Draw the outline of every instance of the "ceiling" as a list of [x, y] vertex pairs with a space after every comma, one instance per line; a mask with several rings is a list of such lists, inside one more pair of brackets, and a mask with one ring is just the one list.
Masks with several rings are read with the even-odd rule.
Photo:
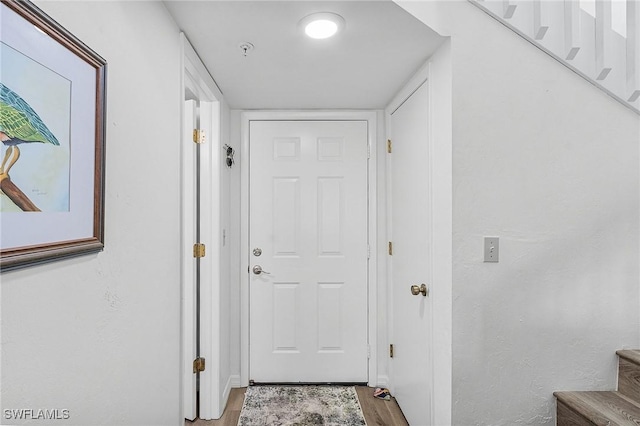
[[[165, 1], [167, 8], [191, 43], [223, 93], [231, 108], [248, 109], [383, 109], [403, 85], [437, 48], [443, 39], [393, 2], [385, 0], [371, 1], [356, 0], [338, 1]], [[307, 38], [297, 24], [302, 18], [314, 12], [335, 12], [346, 20], [346, 27], [335, 37], [323, 40]], [[245, 57], [239, 45], [244, 42], [250, 42], [256, 47]]]

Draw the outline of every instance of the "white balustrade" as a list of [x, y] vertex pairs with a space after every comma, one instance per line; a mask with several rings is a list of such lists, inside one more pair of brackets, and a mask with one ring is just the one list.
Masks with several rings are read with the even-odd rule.
[[640, 0], [583, 0], [582, 5], [580, 0], [468, 0], [512, 29], [518, 34], [537, 46], [571, 69], [597, 86], [634, 111], [640, 114]]
[[563, 18], [564, 24], [564, 59], [569, 61], [574, 59], [580, 50], [581, 46], [580, 6], [579, 1], [573, 0], [564, 0], [564, 14]]
[[502, 0], [503, 6], [502, 16], [504, 19], [508, 19], [512, 18], [513, 14], [515, 13], [516, 5], [512, 4], [512, 2], [508, 0]]
[[640, 97], [640, 4], [636, 1], [627, 1], [627, 12], [626, 19], [627, 23], [626, 42], [626, 61], [627, 87], [626, 85], [627, 96], [626, 100], [631, 103], [635, 103], [639, 101]]
[[595, 23], [596, 29], [595, 46], [596, 68], [596, 80], [604, 80], [612, 70], [612, 38], [611, 1], [602, 1], [596, 1], [596, 12]]
[[542, 0], [533, 0], [533, 13], [534, 25], [533, 34], [535, 40], [543, 40], [549, 28], [549, 19], [546, 12], [550, 9], [548, 8], [543, 8]]

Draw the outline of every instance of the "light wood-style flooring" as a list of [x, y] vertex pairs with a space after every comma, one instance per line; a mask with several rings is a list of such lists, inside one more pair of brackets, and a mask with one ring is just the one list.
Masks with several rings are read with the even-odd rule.
[[[403, 415], [397, 403], [393, 398], [389, 401], [381, 400], [373, 397], [374, 388], [362, 386], [355, 386], [362, 408], [368, 426], [409, 426]], [[223, 415], [220, 420], [203, 421], [205, 420], [185, 421], [185, 426], [236, 426], [238, 421], [243, 403], [246, 388], [234, 388], [231, 392]]]
[[625, 425], [632, 426], [640, 426], [640, 350], [617, 350], [618, 360], [618, 384], [617, 391], [565, 391], [555, 392], [557, 412], [557, 426], [563, 426]]

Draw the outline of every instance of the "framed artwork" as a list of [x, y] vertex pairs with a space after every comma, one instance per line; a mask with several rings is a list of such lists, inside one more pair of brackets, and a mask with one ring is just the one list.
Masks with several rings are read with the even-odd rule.
[[0, 161], [0, 268], [2, 272], [48, 261], [101, 251], [104, 246], [104, 195], [105, 91], [106, 61], [29, 1], [15, 0], [0, 0]]

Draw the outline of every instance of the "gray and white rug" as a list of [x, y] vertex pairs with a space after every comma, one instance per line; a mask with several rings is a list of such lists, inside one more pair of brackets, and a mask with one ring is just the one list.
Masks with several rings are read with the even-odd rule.
[[354, 386], [318, 386], [311, 385], [307, 386], [252, 386], [247, 388], [244, 402], [237, 426], [306, 426], [314, 425], [337, 426], [367, 426], [364, 417]]

